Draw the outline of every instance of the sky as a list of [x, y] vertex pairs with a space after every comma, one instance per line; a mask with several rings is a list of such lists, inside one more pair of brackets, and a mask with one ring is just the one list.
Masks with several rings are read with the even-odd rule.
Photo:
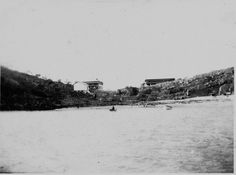
[[183, 78], [210, 71], [234, 66], [236, 55], [236, 0], [230, 0], [9, 0], [0, 0], [0, 64], [19, 71], [42, 75], [51, 79], [74, 82], [100, 79], [104, 84], [104, 89], [114, 90], [128, 86], [140, 86], [148, 78]]

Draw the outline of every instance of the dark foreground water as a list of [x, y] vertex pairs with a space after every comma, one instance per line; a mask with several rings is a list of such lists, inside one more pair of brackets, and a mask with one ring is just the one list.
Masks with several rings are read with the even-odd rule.
[[162, 107], [154, 108], [126, 107], [118, 107], [118, 112], [111, 112], [106, 108], [97, 109], [93, 108], [75, 109], [68, 109], [56, 111], [36, 112], [1, 112], [0, 119], [0, 171], [5, 172], [32, 172], [36, 173], [51, 172], [69, 173], [73, 172], [100, 173], [147, 173], [164, 172], [169, 173], [202, 172], [206, 173], [233, 172], [233, 101], [229, 99], [224, 100], [187, 104], [174, 104], [172, 110], [166, 110]]

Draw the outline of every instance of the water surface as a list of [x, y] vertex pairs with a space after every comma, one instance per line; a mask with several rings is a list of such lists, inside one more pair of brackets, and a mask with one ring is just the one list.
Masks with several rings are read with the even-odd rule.
[[54, 111], [28, 112], [1, 112], [0, 119], [0, 170], [12, 172], [66, 172], [109, 173], [147, 173], [164, 172], [168, 173], [173, 172], [177, 173], [194, 172], [211, 172], [215, 173], [222, 172], [233, 172], [233, 103], [230, 99], [226, 101], [215, 101], [199, 103], [183, 104], [172, 104], [172, 110], [166, 110], [162, 108], [118, 107], [118, 112], [111, 112], [106, 108], [94, 108], [66, 109]]

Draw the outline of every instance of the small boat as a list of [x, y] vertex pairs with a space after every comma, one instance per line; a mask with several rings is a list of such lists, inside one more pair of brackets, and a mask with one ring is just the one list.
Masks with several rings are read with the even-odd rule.
[[115, 112], [116, 110], [114, 106], [110, 109], [109, 108], [110, 111]]
[[151, 108], [156, 107], [156, 105], [151, 103], [147, 103], [142, 106], [146, 108], [149, 107], [153, 107]]
[[111, 112], [115, 112], [117, 110], [115, 109], [109, 109]]
[[166, 110], [171, 110], [172, 108], [172, 106], [165, 105], [164, 108]]

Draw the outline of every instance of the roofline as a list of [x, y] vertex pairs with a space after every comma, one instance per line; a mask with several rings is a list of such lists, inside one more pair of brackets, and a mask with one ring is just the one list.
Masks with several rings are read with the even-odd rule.
[[88, 84], [97, 83], [103, 85], [103, 82], [101, 81], [84, 81], [82, 82]]
[[161, 79], [145, 79], [145, 83], [147, 81], [160, 81], [167, 80], [172, 81], [176, 79], [174, 78], [163, 78]]

